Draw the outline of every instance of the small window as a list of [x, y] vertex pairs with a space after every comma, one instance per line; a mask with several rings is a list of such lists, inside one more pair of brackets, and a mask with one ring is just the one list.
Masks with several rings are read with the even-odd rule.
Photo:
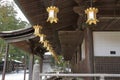
[[112, 55], [115, 55], [116, 53], [116, 51], [110, 51], [111, 56]]

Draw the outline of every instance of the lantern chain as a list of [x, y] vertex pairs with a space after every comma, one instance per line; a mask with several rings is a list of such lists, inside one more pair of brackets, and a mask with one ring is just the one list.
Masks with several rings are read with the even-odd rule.
[[90, 0], [90, 5], [92, 8], [92, 4], [93, 0]]
[[54, 6], [54, 1], [56, 0], [52, 0], [52, 6]]

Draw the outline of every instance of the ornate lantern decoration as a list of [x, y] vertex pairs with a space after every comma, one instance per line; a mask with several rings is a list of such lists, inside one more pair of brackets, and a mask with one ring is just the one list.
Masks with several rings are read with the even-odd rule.
[[45, 40], [43, 46], [43, 47], [47, 47], [48, 46], [48, 42], [49, 41]]
[[[52, 56], [58, 61], [59, 64], [58, 58], [51, 45], [50, 45], [48, 40], [45, 40], [46, 35], [42, 34], [41, 35], [42, 26], [36, 25], [32, 27], [34, 28], [34, 35], [40, 37], [40, 38], [39, 42], [43, 43], [43, 47], [46, 48], [47, 48], [48, 51], [51, 52]], [[56, 21], [57, 21], [57, 20], [56, 19]]]
[[53, 22], [57, 23], [58, 20], [57, 15], [57, 14], [59, 11], [58, 7], [54, 6], [51, 6], [47, 8], [48, 16], [47, 22], [50, 21], [50, 23], [54, 23]]
[[40, 36], [42, 28], [42, 26], [36, 25], [34, 27], [33, 25], [34, 31], [34, 35], [36, 36]]
[[49, 51], [51, 47], [51, 45], [49, 43], [47, 46], [47, 50]]
[[40, 41], [39, 42], [43, 43], [45, 39], [46, 35], [42, 34], [40, 36]]
[[87, 22], [90, 26], [92, 23], [95, 24], [99, 21], [96, 19], [96, 14], [98, 13], [98, 9], [93, 7], [91, 7], [87, 9], [86, 8], [85, 12], [87, 15], [87, 19], [86, 24]]

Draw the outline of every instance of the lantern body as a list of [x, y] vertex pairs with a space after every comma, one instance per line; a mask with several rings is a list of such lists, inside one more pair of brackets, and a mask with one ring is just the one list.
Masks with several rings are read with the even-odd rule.
[[90, 26], [92, 23], [95, 24], [98, 22], [99, 22], [96, 18], [96, 14], [98, 13], [98, 9], [93, 7], [91, 7], [87, 9], [86, 8], [85, 12], [87, 15], [87, 19], [86, 24], [87, 22]]
[[48, 16], [47, 22], [50, 21], [50, 23], [54, 23], [53, 22], [57, 23], [58, 20], [57, 15], [58, 11], [59, 13], [59, 9], [58, 8], [54, 6], [51, 6], [47, 8]]
[[44, 40], [44, 36], [42, 34], [40, 37], [40, 41], [42, 44]]
[[40, 41], [39, 42], [43, 43], [44, 41], [46, 36], [43, 34], [41, 34], [40, 37]]
[[49, 50], [49, 46], [50, 47], [48, 43], [46, 49]]
[[33, 27], [35, 31], [34, 32], [35, 37], [36, 36], [40, 36], [42, 28], [42, 26], [36, 25], [34, 26]]
[[46, 48], [48, 44], [48, 41], [46, 39], [43, 44], [43, 48], [44, 46]]

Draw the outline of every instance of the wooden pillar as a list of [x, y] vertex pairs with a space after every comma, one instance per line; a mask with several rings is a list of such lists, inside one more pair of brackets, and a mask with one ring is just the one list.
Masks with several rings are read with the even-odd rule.
[[[93, 72], [94, 66], [94, 62], [93, 64], [94, 59], [93, 52], [93, 36], [92, 31], [88, 26], [85, 30], [84, 34], [85, 38], [85, 51], [86, 59], [86, 63], [87, 73], [93, 73], [94, 71]], [[86, 80], [90, 80], [92, 79], [88, 79]]]
[[42, 73], [43, 65], [43, 59], [41, 57], [39, 61], [40, 65], [40, 73]]
[[[40, 57], [39, 61], [40, 67], [40, 73], [44, 72], [43, 71], [43, 58]], [[40, 80], [42, 80], [42, 77], [40, 75]]]
[[32, 80], [33, 66], [34, 60], [34, 55], [32, 54], [30, 54], [29, 61], [29, 80]]
[[76, 65], [75, 58], [75, 54], [74, 54], [70, 62], [71, 64], [71, 69], [73, 73], [76, 73]]
[[9, 45], [10, 44], [6, 43], [6, 47], [5, 58], [4, 63], [2, 76], [2, 80], [5, 80], [5, 75], [7, 63], [8, 57]]
[[24, 80], [26, 80], [26, 72], [27, 66], [26, 62], [27, 58], [27, 55], [25, 54], [24, 58], [23, 62], [24, 60]]

